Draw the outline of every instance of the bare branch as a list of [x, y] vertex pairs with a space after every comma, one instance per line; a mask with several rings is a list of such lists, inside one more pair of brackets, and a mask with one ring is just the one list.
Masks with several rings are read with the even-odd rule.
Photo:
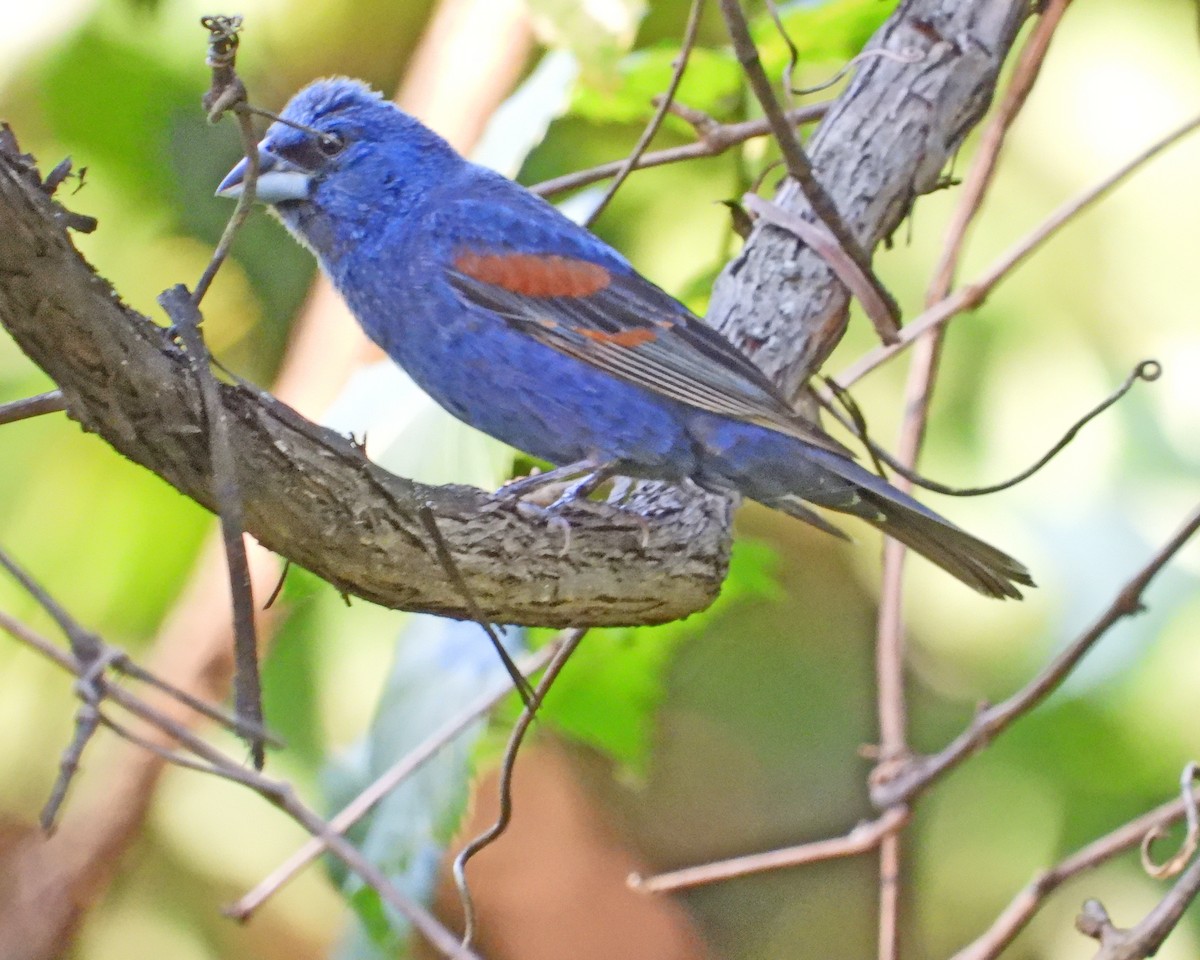
[[676, 870], [644, 878], [636, 874], [629, 876], [628, 883], [633, 890], [649, 893], [667, 893], [744, 876], [834, 859], [850, 857], [875, 849], [884, 839], [897, 833], [906, 826], [911, 816], [906, 807], [894, 807], [875, 820], [862, 823], [843, 836]]
[[981, 711], [965, 731], [937, 754], [915, 758], [904, 763], [893, 775], [872, 784], [871, 797], [874, 804], [882, 810], [897, 804], [910, 802], [931, 784], [999, 735], [1018, 719], [1038, 705], [1059, 685], [1105, 633], [1120, 620], [1142, 611], [1142, 595], [1153, 579], [1200, 527], [1200, 508], [1197, 508], [1170, 539], [1118, 593], [1109, 606], [1086, 631], [1057, 656], [1027, 685], [1007, 700]]
[[1193, 806], [1200, 797], [1194, 792], [1186, 799], [1176, 799], [1142, 815], [1090, 843], [1051, 869], [1041, 872], [1013, 899], [988, 930], [973, 942], [954, 954], [951, 960], [995, 960], [1027, 925], [1049, 896], [1067, 880], [1105, 864], [1123, 852], [1137, 847], [1149, 835], [1160, 832], [1173, 823], [1184, 818], [1187, 807]]
[[1169, 892], [1141, 922], [1129, 930], [1115, 928], [1102, 905], [1096, 900], [1088, 900], [1075, 925], [1081, 932], [1100, 941], [1101, 946], [1093, 960], [1144, 960], [1155, 955], [1200, 891], [1200, 858], [1196, 858], [1182, 874]]
[[[203, 770], [247, 786], [284, 811], [314, 836], [320, 838], [326, 848], [379, 894], [383, 901], [403, 915], [441, 953], [452, 960], [478, 960], [473, 953], [460, 947], [459, 941], [425, 909], [401, 893], [384, 874], [342, 837], [331, 830], [328, 824], [301, 802], [287, 783], [270, 779], [255, 771], [244, 768], [178, 722], [120, 686], [108, 685], [102, 690], [104, 695], [147, 723], [163, 732], [208, 764], [208, 768], [185, 763], [189, 768]], [[89, 666], [73, 655], [61, 651], [52, 643], [0, 611], [0, 628], [79, 677], [87, 677]], [[174, 755], [167, 753], [165, 758], [174, 762]]]
[[418, 512], [422, 524], [429, 534], [435, 553], [450, 579], [454, 582], [471, 614], [471, 619], [479, 624], [512, 681], [514, 687], [519, 693], [523, 702], [527, 706], [533, 702], [533, 691], [505, 647], [494, 625], [485, 618], [469, 586], [455, 563], [439, 530], [432, 510], [426, 504]]
[[[227, 568], [233, 614], [235, 666], [234, 687], [235, 711], [240, 720], [259, 730], [264, 724], [257, 638], [250, 572], [244, 538], [245, 524], [244, 507], [230, 435], [229, 417], [219, 398], [218, 384], [210, 368], [210, 356], [200, 331], [201, 317], [198, 305], [203, 289], [199, 284], [194, 296], [181, 284], [162, 293], [158, 300], [171, 319], [184, 347], [190, 371], [199, 389], [210, 440], [208, 455]], [[265, 761], [265, 742], [256, 735], [248, 740], [255, 768], [261, 770]], [[235, 215], [226, 231], [230, 243], [237, 224]], [[215, 253], [208, 269], [214, 271], [220, 261]]]
[[[1053, 0], [1052, 10], [1039, 21], [1021, 53], [1014, 76], [995, 115], [984, 131], [983, 141], [972, 168], [938, 267], [926, 298], [926, 306], [946, 297], [968, 228], [980, 208], [1006, 134], [1033, 85], [1065, 1]], [[885, 537], [880, 605], [877, 626], [876, 662], [882, 762], [872, 774], [873, 785], [894, 777], [907, 753], [907, 707], [904, 688], [906, 644], [903, 609], [903, 567], [907, 548], [897, 540]], [[941, 337], [932, 332], [920, 340], [909, 373], [905, 391], [904, 414], [896, 457], [905, 468], [915, 468], [927, 425], [929, 405], [941, 355]], [[891, 836], [882, 846], [880, 860], [879, 960], [895, 960], [899, 953], [900, 901], [900, 838]], [[898, 488], [910, 492], [912, 482], [902, 473]]]
[[16, 422], [54, 412], [59, 412], [65, 409], [65, 405], [61, 392], [56, 390], [32, 397], [0, 404], [0, 425]]
[[[459, 714], [398, 760], [329, 821], [330, 829], [340, 834], [346, 831], [467, 727], [488, 712], [512, 692], [512, 686], [506, 682], [483, 694]], [[224, 910], [226, 914], [238, 920], [245, 920], [301, 870], [319, 856], [325, 848], [320, 838], [312, 838], [252, 890]], [[543, 668], [559, 649], [560, 642], [556, 640], [524, 659], [520, 666], [523, 675], [528, 676]]]
[[995, 286], [1082, 211], [1103, 198], [1128, 177], [1162, 152], [1200, 127], [1200, 114], [1164, 136], [1103, 180], [1063, 205], [1031, 232], [1002, 255], [973, 282], [958, 288], [953, 293], [929, 307], [905, 326], [897, 344], [874, 349], [855, 362], [836, 378], [841, 388], [847, 388], [880, 365], [908, 347], [926, 331], [942, 326], [962, 312], [974, 309], [984, 302]]
[[879, 869], [879, 895], [877, 953], [879, 960], [897, 960], [899, 955], [900, 915], [901, 908], [900, 835], [894, 834], [883, 838], [880, 848]]
[[692, 0], [681, 46], [667, 90], [659, 100], [653, 117], [642, 133], [631, 152], [615, 175], [612, 182], [583, 225], [590, 228], [602, 214], [629, 175], [634, 170], [671, 109], [688, 63], [689, 58], [696, 41], [704, 0]]
[[92, 662], [76, 682], [76, 692], [81, 702], [76, 712], [75, 731], [72, 739], [62, 754], [59, 773], [39, 817], [39, 823], [46, 834], [53, 833], [58, 813], [65, 799], [69, 787], [79, 767], [83, 753], [102, 720], [99, 706], [103, 695], [102, 675], [115, 651], [108, 651]]
[[206, 16], [201, 19], [201, 24], [210, 31], [207, 62], [212, 70], [211, 87], [202, 100], [210, 123], [216, 123], [225, 112], [233, 112], [237, 121], [243, 152], [247, 162], [247, 170], [242, 191], [217, 245], [196, 285], [193, 295], [195, 304], [199, 306], [217, 273], [228, 256], [235, 238], [251, 212], [255, 201], [260, 165], [256, 134], [251, 120], [246, 88], [236, 73], [235, 67], [242, 17]]
[[[763, 118], [728, 124], [711, 124], [698, 131], [700, 138], [697, 142], [642, 154], [632, 168], [638, 170], [691, 160], [717, 156], [742, 143], [771, 133], [770, 123]], [[547, 197], [592, 184], [617, 175], [627, 163], [627, 159], [607, 163], [542, 182], [528, 187], [532, 192]], [[813, 122], [823, 118], [831, 103], [823, 102], [795, 109], [786, 114], [788, 122], [794, 125]], [[673, 112], [680, 113], [679, 104], [674, 104]]]

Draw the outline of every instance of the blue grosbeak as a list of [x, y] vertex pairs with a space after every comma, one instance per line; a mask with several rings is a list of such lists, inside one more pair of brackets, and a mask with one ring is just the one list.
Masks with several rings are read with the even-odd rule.
[[[294, 97], [281, 116], [261, 141], [257, 194], [300, 242], [313, 252], [368, 334], [439, 403], [464, 422], [562, 468], [554, 475], [583, 476], [566, 497], [582, 495], [613, 474], [678, 482], [688, 479], [709, 490], [733, 491], [837, 533], [809, 504], [861, 517], [989, 597], [1021, 597], [1016, 584], [1033, 585], [1023, 565], [951, 524], [854, 462], [848, 450], [794, 410], [756, 364], [678, 302], [640, 275], [613, 249], [513, 181], [466, 161], [438, 136], [357, 81], [340, 78], [315, 82]], [[244, 160], [222, 181], [217, 194], [233, 198], [241, 192], [247, 165]]]

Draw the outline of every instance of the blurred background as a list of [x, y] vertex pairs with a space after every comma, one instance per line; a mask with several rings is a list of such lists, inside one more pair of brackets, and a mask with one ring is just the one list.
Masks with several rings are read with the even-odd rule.
[[[731, 581], [714, 609], [665, 628], [595, 632], [555, 689], [517, 782], [518, 823], [473, 866], [487, 956], [857, 958], [874, 954], [876, 862], [871, 856], [733, 881], [658, 900], [626, 892], [623, 877], [840, 834], [869, 813], [862, 746], [876, 739], [872, 666], [879, 541], [860, 527], [852, 547], [751, 505], [741, 510]], [[1041, 586], [1022, 605], [979, 599], [919, 559], [908, 564], [912, 744], [935, 751], [967, 723], [978, 703], [1006, 697], [1089, 622], [1192, 509], [1200, 494], [1200, 347], [1194, 277], [1200, 237], [1200, 139], [1177, 145], [1064, 231], [949, 334], [922, 471], [952, 485], [991, 483], [1023, 469], [1145, 357], [1163, 362], [1162, 379], [1138, 386], [1034, 479], [995, 497], [929, 503], [1024, 560]], [[246, 790], [187, 771], [153, 771], [105, 731], [90, 748], [54, 843], [42, 844], [35, 825], [74, 722], [70, 678], [22, 646], [0, 637], [0, 900], [15, 904], [32, 889], [59, 900], [75, 939], [17, 955], [129, 960], [396, 955], [397, 936], [339, 875], [313, 866], [242, 927], [219, 914], [304, 839], [300, 829]], [[980, 933], [1033, 873], [1175, 793], [1180, 769], [1200, 753], [1199, 548], [1190, 545], [1149, 590], [1147, 612], [1112, 631], [1058, 694], [923, 799], [904, 848], [908, 956], [944, 957]], [[667, 83], [689, 4], [676, 0], [500, 3], [503, 27], [469, 18], [419, 49], [435, 4], [378, 0], [247, 0], [239, 68], [255, 103], [276, 110], [309, 79], [334, 73], [361, 76], [391, 96], [412, 67], [402, 100], [480, 158], [529, 184], [626, 155]], [[231, 208], [211, 191], [240, 154], [232, 124], [207, 125], [198, 102], [208, 83], [199, 0], [45, 0], [7, 11], [0, 39], [0, 114], [46, 171], [68, 153], [87, 176], [68, 204], [101, 224], [76, 244], [131, 305], [162, 322], [155, 295], [200, 275]], [[195, 597], [220, 596], [201, 576], [211, 516], [59, 414], [0, 429], [0, 540], [84, 625], [166, 673], [196, 679], [210, 664]], [[289, 742], [268, 767], [324, 811], [467, 702], [495, 670], [482, 632], [351, 603], [302, 570], [290, 573], [263, 670], [268, 723]], [[1200, 79], [1194, 5], [1188, 0], [1094, 0], [1071, 7], [1011, 140], [960, 275], [969, 280], [1053, 210], [1196, 112]], [[274, 222], [255, 215], [205, 303], [207, 341], [226, 367], [267, 386], [285, 369], [283, 395], [304, 411], [372, 438], [373, 452], [405, 476], [495, 486], [512, 471], [514, 455], [443, 421], [399, 379], [368, 366], [329, 409], [337, 384], [370, 353], [311, 290], [314, 263]], [[702, 312], [713, 277], [739, 244], [722, 201], [740, 196], [774, 155], [763, 141], [718, 157], [634, 174], [595, 227], [652, 279]], [[509, 702], [358, 836], [417, 892], [455, 913], [439, 864], [446, 842], [482, 827], [494, 813], [494, 762], [517, 707]], [[1070, 960], [1095, 954], [1071, 923], [1086, 895], [1102, 899], [1120, 926], [1137, 922], [1164, 892], [1129, 855], [1061, 890], [1005, 957]], [[853, 56], [895, 5], [877, 0], [782, 4], [801, 56], [797, 84], [817, 85]], [[926, 196], [876, 264], [909, 317], [918, 313], [956, 193]], [[679, 100], [727, 122], [754, 114], [712, 3]], [[904, 362], [888, 364], [854, 389], [878, 440], [897, 434]], [[8, 338], [0, 335], [0, 403], [53, 388]], [[324, 312], [333, 353], [317, 348], [315, 367], [284, 367], [297, 316]], [[0, 609], [50, 634], [51, 623], [13, 583], [0, 579]], [[858, 315], [826, 371], [835, 374], [872, 345], [870, 327]], [[1168, 960], [1200, 956], [1200, 922], [1191, 916], [1158, 955]], [[767, 65], [777, 77], [787, 49], [752, 4]], [[134, 795], [149, 799], [145, 811], [96, 842]], [[690, 128], [670, 117], [656, 146], [690, 142]]]

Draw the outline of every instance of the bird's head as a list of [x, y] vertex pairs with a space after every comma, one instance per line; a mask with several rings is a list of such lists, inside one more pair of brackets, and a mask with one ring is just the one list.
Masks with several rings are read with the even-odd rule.
[[[453, 165], [462, 160], [442, 139], [358, 80], [335, 78], [315, 82], [295, 95], [258, 145], [259, 172], [255, 199], [268, 205], [294, 236], [316, 253], [327, 255], [378, 230], [380, 216], [398, 218], [439, 180], [453, 173]], [[242, 159], [218, 185], [216, 196], [236, 199], [243, 192], [250, 161]]]

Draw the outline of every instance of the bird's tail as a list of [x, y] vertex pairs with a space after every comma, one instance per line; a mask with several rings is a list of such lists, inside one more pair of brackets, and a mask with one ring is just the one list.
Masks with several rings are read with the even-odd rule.
[[[1022, 598], [1016, 585], [1035, 586], [1029, 572], [1019, 561], [957, 527], [883, 480], [852, 461], [830, 454], [819, 459], [854, 489], [851, 497], [837, 497], [817, 504], [862, 518], [885, 534], [905, 544], [980, 593], [997, 598]], [[769, 505], [809, 522], [816, 516], [799, 497], [786, 496], [771, 500]]]

